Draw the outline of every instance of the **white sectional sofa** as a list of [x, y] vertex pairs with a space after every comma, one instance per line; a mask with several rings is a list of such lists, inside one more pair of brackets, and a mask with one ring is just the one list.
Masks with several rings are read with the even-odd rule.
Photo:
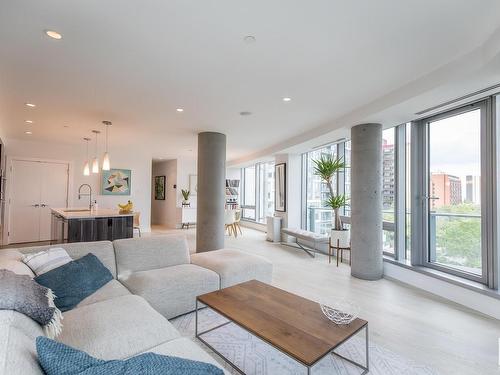
[[[50, 247], [63, 247], [74, 260], [91, 252], [111, 271], [114, 279], [83, 301], [75, 308], [63, 314], [63, 329], [57, 340], [101, 359], [123, 359], [146, 352], [177, 356], [217, 364], [215, 360], [189, 338], [182, 337], [167, 319], [193, 311], [195, 307], [196, 296], [245, 281], [255, 279], [270, 283], [272, 276], [272, 264], [263, 258], [234, 250], [224, 249], [213, 252], [190, 255], [184, 236], [169, 235], [146, 238], [84, 243], [78, 243], [17, 249], [23, 253], [37, 252]], [[35, 337], [43, 335], [43, 329], [38, 324], [22, 314], [12, 311], [0, 310], [0, 374], [42, 375], [42, 371], [38, 364], [35, 346]]]

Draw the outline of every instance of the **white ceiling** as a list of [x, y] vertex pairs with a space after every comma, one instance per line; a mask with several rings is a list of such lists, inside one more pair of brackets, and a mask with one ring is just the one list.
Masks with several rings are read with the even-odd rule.
[[[168, 158], [195, 153], [197, 132], [205, 130], [222, 132], [228, 135], [228, 159], [240, 160], [266, 151], [276, 151], [279, 145], [290, 146], [302, 140], [304, 135], [319, 136], [347, 124], [335, 122], [360, 109], [425, 77], [445, 65], [462, 58], [485, 43], [500, 25], [500, 2], [496, 0], [468, 1], [444, 0], [379, 0], [375, 1], [331, 0], [312, 1], [296, 0], [269, 1], [205, 0], [150, 1], [118, 0], [55, 1], [51, 0], [0, 0], [0, 125], [6, 138], [21, 138], [83, 144], [81, 138], [89, 135], [91, 129], [102, 128], [100, 120], [113, 120], [112, 144], [145, 144], [154, 157]], [[59, 42], [44, 36], [43, 29], [55, 29], [64, 36]], [[256, 43], [246, 44], [242, 39], [247, 35], [256, 36]], [[35, 110], [24, 107], [25, 102], [37, 103]], [[240, 111], [251, 111], [252, 116], [240, 117]], [[285, 95], [293, 99], [287, 104], [281, 100]], [[35, 121], [33, 125], [25, 125], [26, 118]], [[34, 132], [31, 136], [23, 134], [29, 128]], [[175, 111], [178, 107], [186, 109], [182, 114]]]

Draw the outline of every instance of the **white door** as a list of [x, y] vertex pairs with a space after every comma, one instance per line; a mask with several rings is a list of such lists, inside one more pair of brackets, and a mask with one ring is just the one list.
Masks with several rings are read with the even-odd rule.
[[59, 163], [19, 160], [12, 160], [12, 180], [10, 194], [11, 198], [10, 205], [9, 243], [16, 243], [46, 241], [51, 239], [51, 222], [50, 207], [67, 207], [68, 185], [68, 164]]
[[40, 190], [40, 241], [47, 241], [51, 239], [51, 208], [58, 208], [67, 207], [68, 187], [68, 164], [43, 162], [41, 163]]
[[39, 241], [40, 235], [40, 176], [41, 172], [40, 163], [36, 162], [19, 160], [12, 160], [12, 178], [11, 187], [9, 235], [9, 243], [32, 242]]

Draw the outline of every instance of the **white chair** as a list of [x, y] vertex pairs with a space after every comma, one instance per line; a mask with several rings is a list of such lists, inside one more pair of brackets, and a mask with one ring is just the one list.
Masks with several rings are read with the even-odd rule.
[[134, 212], [133, 221], [133, 230], [138, 230], [139, 237], [141, 237], [140, 220], [140, 212]]
[[234, 234], [235, 238], [237, 236], [236, 229], [234, 226], [235, 220], [235, 210], [232, 210], [228, 209], [230, 210], [225, 210], [225, 219], [224, 217], [225, 223], [225, 230], [227, 230], [230, 236]]

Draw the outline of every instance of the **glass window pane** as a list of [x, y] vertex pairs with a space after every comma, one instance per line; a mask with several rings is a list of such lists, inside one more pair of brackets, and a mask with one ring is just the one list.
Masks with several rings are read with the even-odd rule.
[[459, 270], [478, 275], [482, 275], [481, 238], [481, 198], [480, 194], [481, 174], [481, 110], [478, 109], [435, 121], [429, 123], [429, 196], [429, 261]]
[[255, 206], [255, 182], [256, 184], [255, 166], [244, 168], [244, 205]]
[[406, 221], [405, 226], [406, 230], [405, 237], [406, 238], [405, 245], [405, 259], [411, 259], [411, 213], [412, 209], [411, 204], [412, 201], [411, 196], [411, 123], [406, 123], [406, 137], [405, 148], [406, 166], [405, 170], [406, 174], [405, 178], [406, 180], [406, 191], [405, 195], [406, 203], [406, 212], [405, 219]]
[[[344, 145], [345, 155], [344, 153], [344, 158], [346, 165], [345, 171], [344, 188], [344, 193], [348, 199], [349, 197], [350, 199], [351, 187], [351, 167], [350, 169], [351, 163], [351, 141], [347, 141]], [[350, 205], [346, 205], [344, 209], [344, 215], [346, 216], [350, 216]]]
[[259, 215], [258, 222], [265, 223], [267, 216], [274, 216], [274, 188], [275, 184], [274, 171], [274, 162], [268, 162], [266, 163], [262, 163], [258, 165], [259, 169]]
[[252, 220], [256, 219], [255, 201], [256, 195], [256, 169], [255, 165], [243, 169], [244, 184], [242, 204], [242, 218]]
[[[332, 226], [332, 209], [325, 207], [324, 203], [328, 196], [329, 191], [326, 183], [322, 181], [320, 177], [314, 174], [314, 165], [313, 160], [318, 160], [324, 155], [330, 155], [336, 157], [337, 145], [331, 145], [320, 149], [312, 151], [306, 154], [306, 172], [305, 176], [306, 180], [306, 229], [321, 234], [328, 234]], [[335, 176], [332, 182], [334, 189], [334, 193], [336, 193], [337, 176]]]
[[395, 249], [395, 198], [395, 132], [396, 128], [391, 128], [383, 131], [382, 137], [383, 157], [382, 183], [383, 205], [383, 218], [385, 230], [383, 232], [383, 251], [389, 253], [394, 253]]

